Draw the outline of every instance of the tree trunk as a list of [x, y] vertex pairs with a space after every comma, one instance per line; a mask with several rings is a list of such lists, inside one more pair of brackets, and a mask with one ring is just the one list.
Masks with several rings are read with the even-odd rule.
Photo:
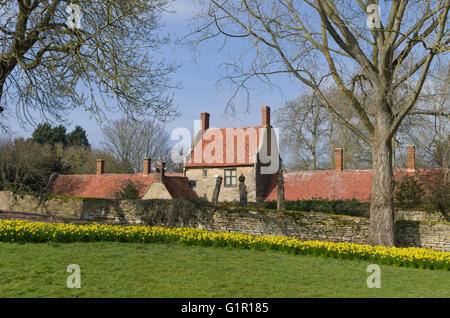
[[0, 115], [4, 110], [4, 106], [3, 108], [2, 104], [7, 104], [2, 101], [4, 86], [6, 82], [7, 76], [11, 73], [14, 68], [16, 64], [16, 62], [11, 58], [10, 58], [5, 61], [0, 58]]
[[314, 132], [312, 144], [312, 154], [313, 166], [313, 170], [317, 170], [317, 166], [316, 149], [316, 133]]
[[3, 75], [4, 71], [0, 65], [0, 115], [3, 112], [4, 108], [3, 109], [2, 105], [3, 87], [5, 83], [6, 77], [6, 75]]
[[385, 246], [390, 247], [394, 246], [394, 200], [393, 195], [394, 191], [394, 183], [392, 163], [392, 139], [388, 137], [386, 138], [381, 138], [372, 142], [372, 188], [370, 210], [369, 244]]

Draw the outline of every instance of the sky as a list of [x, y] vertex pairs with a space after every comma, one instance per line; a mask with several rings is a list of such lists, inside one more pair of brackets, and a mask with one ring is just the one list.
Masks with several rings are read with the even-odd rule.
[[[266, 105], [271, 106], [272, 112], [284, 105], [287, 100], [295, 99], [300, 93], [301, 88], [296, 81], [290, 81], [287, 77], [278, 79], [276, 84], [282, 87], [282, 92], [278, 89], [268, 89], [262, 88], [251, 92], [249, 107], [245, 98], [236, 103], [236, 111], [234, 115], [225, 114], [227, 102], [233, 93], [233, 87], [226, 85], [217, 86], [217, 81], [226, 74], [219, 68], [221, 63], [228, 61], [229, 54], [232, 50], [241, 49], [232, 43], [224, 50], [220, 51], [221, 44], [213, 41], [202, 46], [195, 60], [192, 51], [188, 46], [175, 45], [175, 40], [187, 35], [189, 21], [198, 9], [188, 0], [175, 0], [171, 7], [177, 12], [164, 14], [161, 21], [164, 25], [161, 29], [162, 34], [169, 34], [173, 41], [164, 51], [163, 55], [167, 62], [182, 65], [172, 76], [174, 82], [180, 83], [181, 87], [174, 90], [174, 103], [182, 115], [166, 124], [166, 129], [170, 132], [179, 127], [188, 128], [193, 135], [194, 129], [194, 120], [200, 120], [200, 112], [210, 112], [210, 127], [243, 127], [261, 124], [261, 106]], [[90, 143], [95, 147], [100, 147], [103, 137], [100, 125], [88, 112], [79, 109], [70, 112], [67, 117], [68, 121], [65, 125], [69, 133], [78, 124], [86, 130]], [[18, 122], [10, 122], [14, 136], [30, 137], [34, 129], [30, 124], [22, 128]], [[108, 119], [112, 120], [120, 118], [121, 114], [107, 113]]]

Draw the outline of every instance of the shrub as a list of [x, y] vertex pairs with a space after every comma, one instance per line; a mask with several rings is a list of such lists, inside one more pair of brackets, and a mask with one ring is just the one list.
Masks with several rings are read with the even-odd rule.
[[425, 197], [425, 201], [428, 207], [431, 207], [432, 210], [438, 210], [443, 213], [447, 213], [450, 206], [450, 182], [448, 172], [450, 171], [442, 169], [439, 169], [421, 176], [421, 181], [424, 186]]
[[129, 180], [124, 183], [124, 184], [121, 189], [121, 190], [115, 193], [114, 197], [119, 200], [138, 200], [139, 198], [139, 193], [141, 186], [140, 184], [134, 183], [130, 180]]
[[395, 198], [402, 207], [409, 208], [415, 207], [423, 203], [424, 191], [423, 184], [413, 176], [403, 175], [399, 183], [396, 184], [395, 194]]
[[35, 143], [30, 139], [19, 138], [14, 140], [9, 140], [3, 141], [0, 145], [0, 190], [6, 190], [18, 192], [42, 192], [45, 188], [49, 180], [50, 175], [54, 172], [63, 173], [67, 173], [67, 168], [61, 158], [48, 148]]

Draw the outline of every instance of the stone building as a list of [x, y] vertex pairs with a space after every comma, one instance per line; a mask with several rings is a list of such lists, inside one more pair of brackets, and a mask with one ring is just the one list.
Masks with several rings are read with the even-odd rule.
[[262, 122], [260, 126], [231, 128], [210, 128], [210, 113], [201, 113], [201, 130], [196, 134], [189, 156], [185, 159], [184, 174], [189, 180], [191, 187], [199, 197], [211, 200], [218, 175], [223, 177], [223, 181], [218, 201], [239, 201], [239, 185], [238, 179], [242, 174], [245, 178], [245, 183], [247, 190], [247, 197], [249, 202], [263, 201], [267, 193], [267, 186], [273, 175], [278, 172], [280, 164], [276, 134], [270, 123], [270, 107], [262, 106]]
[[[201, 113], [201, 128], [195, 135], [189, 154], [185, 159], [183, 174], [165, 173], [165, 164], [161, 159], [157, 162], [153, 174], [151, 170], [151, 158], [145, 158], [143, 172], [135, 174], [104, 174], [104, 160], [98, 160], [96, 175], [58, 175], [52, 178], [48, 186], [48, 192], [57, 195], [99, 198], [114, 198], [114, 194], [129, 180], [139, 185], [139, 198], [144, 199], [173, 199], [195, 199], [204, 198], [211, 202], [218, 175], [223, 178], [218, 202], [227, 202], [239, 201], [239, 177], [244, 175], [248, 202], [272, 201], [277, 199], [278, 181], [281, 160], [278, 150], [276, 129], [270, 125], [270, 107], [263, 105], [261, 126], [230, 128], [210, 128], [210, 114], [205, 112]], [[324, 171], [283, 171], [285, 200], [323, 199], [334, 200], [356, 199], [360, 201], [370, 201], [372, 178], [372, 170], [345, 170], [343, 149], [335, 149], [335, 169]], [[398, 180], [404, 174], [434, 176], [438, 170], [434, 169], [416, 169], [415, 160], [415, 146], [407, 146], [407, 169], [394, 169], [394, 177]]]

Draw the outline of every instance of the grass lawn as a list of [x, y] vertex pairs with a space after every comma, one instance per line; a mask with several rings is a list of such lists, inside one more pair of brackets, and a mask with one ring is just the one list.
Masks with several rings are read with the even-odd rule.
[[[367, 289], [366, 280], [369, 274], [365, 271], [370, 262], [285, 254], [281, 252], [249, 250], [230, 248], [191, 247], [174, 244], [95, 243], [71, 243], [67, 244], [51, 243], [34, 244], [0, 243], [0, 297], [428, 297], [450, 297], [450, 272], [439, 270], [429, 270], [402, 268], [386, 265], [381, 266], [381, 289]], [[70, 274], [65, 270], [69, 264], [78, 264], [81, 269], [81, 289], [67, 289], [66, 281]]]

